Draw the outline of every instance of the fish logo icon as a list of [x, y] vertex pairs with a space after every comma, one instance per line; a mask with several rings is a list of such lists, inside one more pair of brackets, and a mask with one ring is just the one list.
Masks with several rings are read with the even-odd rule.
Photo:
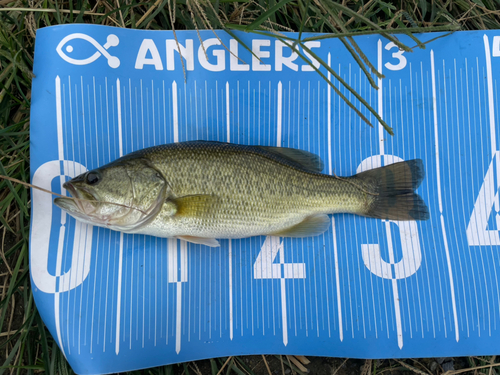
[[[119, 43], [119, 38], [113, 34], [108, 35], [106, 43], [103, 45], [99, 44], [94, 38], [82, 33], [73, 33], [63, 38], [56, 48], [56, 50], [60, 57], [69, 63], [76, 65], [86, 65], [91, 63], [98, 59], [102, 54], [108, 61], [108, 65], [112, 68], [117, 68], [120, 64], [120, 60], [115, 56], [110, 55], [107, 50], [111, 47], [116, 47]], [[91, 56], [84, 59], [76, 59], [67, 55], [72, 53], [74, 49], [71, 44], [67, 44], [70, 40], [81, 39], [87, 41], [93, 45], [98, 50]]]

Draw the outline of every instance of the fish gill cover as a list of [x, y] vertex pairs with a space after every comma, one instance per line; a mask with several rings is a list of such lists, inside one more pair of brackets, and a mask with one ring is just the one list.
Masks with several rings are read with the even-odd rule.
[[[498, 281], [500, 258], [499, 147], [497, 107], [500, 70], [500, 37], [497, 32], [459, 32], [431, 42], [426, 49], [407, 54], [380, 36], [356, 37], [356, 42], [386, 79], [376, 80], [381, 90], [375, 90], [340, 41], [333, 39], [310, 41], [309, 47], [363, 97], [394, 130], [395, 136], [388, 135], [370, 112], [333, 78], [334, 85], [375, 125], [371, 129], [310, 66], [316, 66], [328, 78], [332, 77], [309, 53], [302, 51], [309, 64], [277, 39], [237, 32], [260, 60], [223, 32], [200, 31], [203, 47], [195, 31], [177, 32], [178, 46], [171, 31], [140, 31], [89, 25], [47, 27], [37, 32], [31, 120], [31, 175], [33, 184], [64, 193], [63, 182], [133, 151], [160, 144], [192, 140], [210, 140], [246, 144], [299, 148], [319, 155], [325, 163], [324, 173], [346, 176], [402, 160], [421, 158], [427, 175], [417, 192], [429, 206], [430, 220], [423, 222], [384, 221], [341, 214], [331, 216], [330, 230], [317, 237], [299, 239], [267, 237], [220, 241], [222, 247], [212, 248], [177, 240], [119, 233], [79, 223], [56, 207], [51, 196], [33, 189], [30, 263], [33, 291], [41, 316], [75, 371], [80, 374], [110, 373], [217, 356], [272, 353], [363, 358], [425, 357], [497, 354], [500, 350], [500, 291]], [[423, 42], [435, 38], [435, 33], [418, 35]]]

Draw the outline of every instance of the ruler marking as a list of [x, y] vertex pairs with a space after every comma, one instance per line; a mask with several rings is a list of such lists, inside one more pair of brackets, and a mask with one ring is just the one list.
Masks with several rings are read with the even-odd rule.
[[483, 38], [485, 50], [486, 65], [487, 73], [488, 104], [490, 125], [490, 133], [491, 151], [493, 157], [497, 150], [496, 141], [496, 137], [495, 114], [494, 99], [493, 84], [492, 73], [491, 52], [488, 38], [486, 34], [484, 34]]

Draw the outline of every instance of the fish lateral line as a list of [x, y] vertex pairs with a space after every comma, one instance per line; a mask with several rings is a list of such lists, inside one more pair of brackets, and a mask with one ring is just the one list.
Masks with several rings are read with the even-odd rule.
[[333, 177], [337, 179], [348, 183], [364, 192], [365, 193], [374, 196], [379, 196], [380, 194], [381, 193], [376, 193], [370, 192], [358, 185], [354, 182], [348, 178], [341, 177], [336, 175], [334, 171], [333, 173]]

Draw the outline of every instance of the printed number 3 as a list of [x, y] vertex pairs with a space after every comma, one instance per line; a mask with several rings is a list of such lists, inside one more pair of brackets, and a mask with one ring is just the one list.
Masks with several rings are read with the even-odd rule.
[[[381, 248], [378, 243], [372, 244], [361, 244], [362, 256], [365, 266], [374, 274], [385, 279], [403, 279], [415, 274], [420, 267], [422, 260], [422, 256], [417, 224], [416, 222], [406, 221], [402, 222], [396, 221], [391, 221], [398, 226], [402, 255], [402, 260], [396, 260], [395, 250], [398, 245], [393, 244], [390, 222], [385, 223], [387, 239], [389, 262], [385, 261], [382, 257], [381, 252]], [[396, 156], [390, 155], [376, 155], [363, 160], [357, 169], [357, 173], [373, 168], [382, 166], [382, 157], [386, 165], [403, 160]]]
[[386, 50], [390, 50], [394, 48], [398, 49], [396, 52], [392, 53], [392, 57], [398, 60], [398, 63], [395, 65], [389, 62], [385, 64], [385, 67], [390, 70], [394, 71], [403, 69], [407, 64], [407, 60], [405, 56], [403, 56], [404, 51], [399, 49], [393, 42], [389, 42], [385, 47]]

